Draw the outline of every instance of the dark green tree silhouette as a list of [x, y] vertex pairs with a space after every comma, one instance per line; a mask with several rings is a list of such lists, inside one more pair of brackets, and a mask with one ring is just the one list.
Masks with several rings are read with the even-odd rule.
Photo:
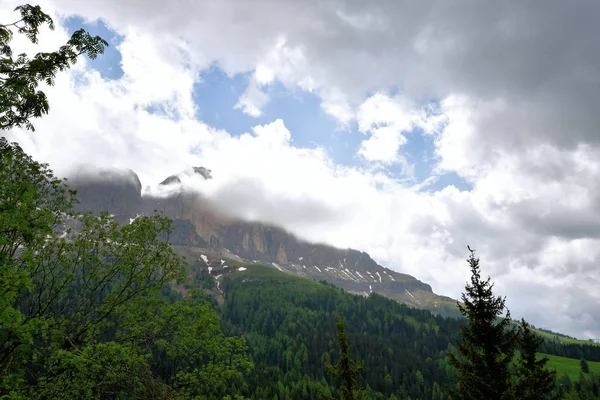
[[581, 358], [580, 363], [581, 371], [584, 373], [589, 373], [589, 367], [587, 361], [583, 358]]
[[471, 253], [467, 261], [470, 265], [471, 275], [470, 281], [465, 288], [466, 292], [462, 294], [462, 304], [458, 302], [458, 307], [461, 313], [467, 320], [467, 324], [461, 327], [462, 342], [458, 345], [459, 354], [450, 354], [450, 361], [457, 370], [458, 378], [455, 397], [468, 400], [497, 400], [510, 398], [512, 392], [510, 368], [515, 352], [517, 334], [511, 329], [510, 314], [505, 305], [505, 299], [493, 294], [493, 285], [489, 277], [485, 280], [481, 278], [479, 259], [475, 257], [474, 251], [470, 249]]
[[32, 6], [28, 4], [17, 7], [15, 11], [20, 12], [20, 18], [16, 21], [5, 23], [0, 23], [0, 130], [9, 129], [13, 127], [23, 127], [34, 131], [34, 127], [30, 120], [48, 113], [49, 105], [46, 96], [43, 91], [38, 90], [39, 83], [44, 82], [49, 85], [53, 85], [57, 73], [71, 67], [81, 55], [87, 55], [90, 59], [94, 59], [103, 52], [108, 43], [98, 36], [92, 37], [89, 33], [82, 29], [75, 31], [67, 43], [54, 52], [41, 52], [30, 58], [25, 54], [14, 55], [10, 44], [15, 32], [24, 35], [34, 44], [38, 42], [38, 36], [40, 27], [47, 24], [50, 29], [54, 29], [54, 24], [51, 18], [41, 10], [40, 6]]
[[[347, 334], [346, 333], [346, 324], [343, 315], [340, 313], [336, 324], [338, 343], [341, 355], [335, 367], [327, 360], [325, 363], [325, 370], [327, 375], [338, 380], [340, 384], [341, 400], [359, 400], [363, 398], [363, 390], [360, 385], [359, 380], [363, 370], [364, 361], [355, 361], [350, 358], [350, 348]], [[321, 388], [319, 395], [322, 399], [329, 400], [334, 400], [336, 398], [326, 395]]]
[[525, 320], [522, 319], [518, 334], [518, 338], [520, 354], [516, 364], [516, 381], [514, 385], [514, 393], [513, 397], [517, 399], [529, 400], [559, 399], [563, 398], [562, 392], [556, 390], [556, 372], [548, 370], [546, 367], [548, 357], [538, 358], [536, 356], [538, 349], [543, 342], [543, 339], [533, 331]]

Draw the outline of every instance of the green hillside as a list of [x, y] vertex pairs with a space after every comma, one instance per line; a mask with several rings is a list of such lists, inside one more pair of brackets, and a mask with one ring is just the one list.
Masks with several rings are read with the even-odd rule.
[[[540, 353], [540, 357], [545, 356], [549, 359], [548, 366], [551, 369], [555, 369], [559, 377], [566, 373], [572, 381], [576, 381], [580, 379], [581, 369], [580, 364], [580, 360], [578, 359], [569, 358], [546, 354]], [[600, 375], [600, 362], [588, 361], [588, 363], [590, 374], [595, 374]]]
[[547, 340], [561, 342], [559, 343], [566, 344], [586, 345], [595, 346], [600, 346], [600, 344], [586, 340], [578, 339], [559, 334], [549, 332], [537, 329], [533, 329], [536, 333]]
[[[316, 384], [322, 384], [335, 393], [335, 387], [329, 386], [323, 372], [323, 361], [337, 359], [335, 336], [335, 322], [337, 314], [341, 312], [346, 316], [353, 358], [365, 360], [364, 383], [368, 383], [369, 399], [393, 399], [408, 398], [445, 399], [444, 389], [453, 382], [455, 371], [449, 366], [446, 355], [456, 342], [461, 321], [432, 315], [427, 311], [411, 308], [379, 295], [372, 295], [368, 297], [354, 295], [328, 284], [286, 274], [270, 266], [238, 264], [246, 269], [229, 275], [222, 283], [225, 293], [222, 308], [223, 323], [228, 334], [242, 334], [247, 339], [255, 368], [249, 377], [244, 394], [252, 399], [276, 398], [295, 399], [316, 399]], [[596, 346], [584, 346], [550, 341], [543, 349], [549, 353], [574, 354], [576, 359], [550, 355], [550, 367], [558, 370], [558, 377], [566, 373], [573, 382], [579, 381], [579, 358], [581, 353], [600, 359], [600, 354], [595, 353]], [[591, 372], [598, 372], [599, 362], [589, 361]]]

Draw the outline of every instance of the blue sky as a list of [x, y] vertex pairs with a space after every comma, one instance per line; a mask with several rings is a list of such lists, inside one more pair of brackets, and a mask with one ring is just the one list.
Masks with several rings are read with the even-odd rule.
[[[270, 99], [262, 109], [262, 114], [258, 117], [251, 116], [234, 107], [248, 85], [251, 78], [251, 73], [240, 73], [229, 77], [217, 64], [213, 64], [210, 68], [201, 72], [199, 82], [195, 84], [193, 98], [198, 108], [197, 118], [215, 128], [224, 130], [235, 136], [251, 131], [252, 126], [267, 124], [277, 119], [282, 119], [292, 135], [292, 143], [297, 147], [311, 148], [322, 147], [335, 164], [367, 169], [372, 168], [385, 172], [389, 176], [404, 180], [409, 185], [419, 183], [430, 177], [435, 166], [433, 136], [422, 134], [418, 128], [407, 134], [407, 143], [400, 149], [408, 163], [414, 166], [413, 175], [408, 178], [399, 164], [386, 165], [369, 163], [357, 154], [360, 144], [367, 137], [360, 132], [355, 121], [343, 127], [331, 116], [324, 112], [320, 105], [320, 99], [314, 94], [297, 89], [290, 89], [276, 82], [264, 88]], [[121, 67], [121, 55], [117, 49], [123, 38], [108, 27], [101, 19], [87, 24], [80, 17], [71, 17], [65, 22], [70, 33], [82, 27], [92, 34], [101, 36], [110, 43], [105, 53], [91, 64], [91, 68], [96, 69], [104, 79], [120, 79], [123, 74]], [[470, 190], [470, 184], [452, 171], [438, 176], [436, 181], [423, 188], [424, 191], [436, 191], [452, 184], [461, 190]], [[391, 89], [388, 93], [393, 96], [399, 89]]]

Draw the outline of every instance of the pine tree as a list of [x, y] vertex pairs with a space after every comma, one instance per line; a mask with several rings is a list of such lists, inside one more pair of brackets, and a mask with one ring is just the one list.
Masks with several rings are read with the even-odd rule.
[[462, 294], [462, 304], [458, 303], [458, 307], [461, 313], [467, 320], [467, 324], [461, 327], [462, 342], [458, 345], [459, 355], [450, 354], [451, 363], [458, 370], [458, 383], [455, 394], [459, 399], [474, 400], [497, 400], [510, 398], [512, 392], [511, 387], [511, 377], [509, 367], [514, 357], [516, 341], [516, 332], [511, 328], [509, 311], [505, 308], [505, 298], [493, 295], [493, 285], [489, 277], [485, 280], [481, 278], [479, 259], [475, 257], [474, 251], [469, 249], [471, 253], [468, 261], [472, 275], [469, 283], [465, 286], [466, 292]]
[[580, 363], [581, 371], [584, 373], [589, 373], [589, 367], [587, 361], [583, 358], [581, 358]]
[[518, 335], [520, 355], [516, 365], [516, 381], [514, 387], [514, 397], [521, 400], [531, 400], [560, 399], [564, 397], [562, 392], [555, 393], [556, 383], [556, 372], [548, 370], [546, 366], [549, 358], [545, 357], [538, 359], [536, 357], [536, 353], [543, 340], [540, 336], [533, 332], [525, 320], [522, 320]]
[[[341, 352], [341, 356], [334, 368], [329, 361], [326, 361], [325, 366], [326, 373], [330, 376], [340, 381], [340, 389], [343, 400], [359, 400], [363, 398], [363, 391], [360, 385], [359, 379], [362, 373], [364, 362], [351, 360], [349, 352], [350, 348], [347, 334], [345, 333], [346, 325], [343, 315], [340, 313], [338, 321], [336, 324], [337, 331], [338, 345]], [[319, 397], [326, 400], [335, 400], [335, 398], [329, 396], [324, 393], [323, 389], [319, 389]]]

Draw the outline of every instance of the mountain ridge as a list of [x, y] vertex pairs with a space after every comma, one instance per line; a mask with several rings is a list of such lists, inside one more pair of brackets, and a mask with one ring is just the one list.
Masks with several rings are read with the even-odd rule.
[[129, 223], [140, 215], [148, 215], [157, 210], [173, 220], [174, 231], [170, 240], [189, 260], [200, 261], [202, 256], [215, 258], [213, 267], [207, 264], [212, 274], [218, 274], [222, 258], [236, 257], [245, 262], [266, 264], [281, 271], [315, 280], [324, 280], [353, 293], [366, 296], [374, 292], [412, 306], [447, 315], [456, 315], [455, 299], [435, 294], [430, 286], [410, 275], [397, 272], [379, 265], [365, 252], [353, 249], [342, 249], [324, 244], [314, 243], [303, 240], [275, 225], [241, 220], [226, 214], [199, 193], [186, 189], [182, 181], [183, 174], [204, 179], [212, 179], [211, 171], [203, 167], [195, 167], [180, 173], [169, 176], [158, 185], [177, 189], [158, 197], [148, 193], [142, 194], [141, 185], [134, 171], [109, 174], [105, 172], [96, 176], [84, 175], [70, 180], [71, 185], [77, 190], [80, 211], [109, 211], [119, 223]]

